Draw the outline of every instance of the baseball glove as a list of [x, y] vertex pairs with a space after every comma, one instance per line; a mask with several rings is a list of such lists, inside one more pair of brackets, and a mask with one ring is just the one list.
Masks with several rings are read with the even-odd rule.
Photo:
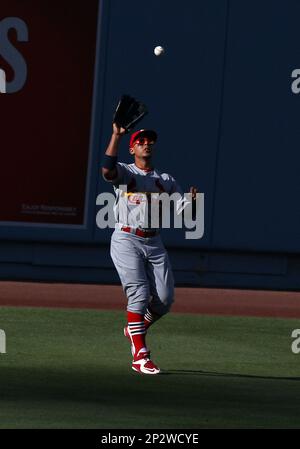
[[141, 121], [142, 119], [148, 112], [146, 105], [132, 97], [128, 95], [123, 95], [120, 100], [117, 107], [113, 117], [113, 123], [116, 123], [119, 127], [123, 127], [127, 133], [131, 131], [137, 123]]

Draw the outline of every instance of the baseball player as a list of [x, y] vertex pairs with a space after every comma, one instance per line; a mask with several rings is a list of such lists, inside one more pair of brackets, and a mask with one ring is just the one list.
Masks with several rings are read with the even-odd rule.
[[[174, 300], [174, 281], [169, 259], [159, 233], [159, 228], [151, 228], [148, 221], [150, 208], [145, 206], [152, 194], [182, 192], [179, 186], [173, 177], [166, 173], [162, 173], [153, 167], [152, 160], [157, 134], [154, 130], [139, 130], [131, 135], [129, 149], [130, 153], [134, 158], [134, 162], [130, 164], [117, 162], [119, 144], [126, 130], [113, 122], [113, 133], [102, 162], [102, 174], [104, 179], [113, 185], [116, 197], [114, 209], [116, 220], [115, 228], [111, 240], [111, 256], [120, 278], [124, 292], [128, 300], [127, 311], [127, 324], [124, 329], [124, 334], [130, 341], [132, 357], [132, 369], [143, 374], [155, 375], [160, 373], [160, 369], [150, 358], [150, 353], [146, 344], [146, 333], [150, 326], [169, 311]], [[196, 198], [197, 189], [191, 186], [192, 199]]]

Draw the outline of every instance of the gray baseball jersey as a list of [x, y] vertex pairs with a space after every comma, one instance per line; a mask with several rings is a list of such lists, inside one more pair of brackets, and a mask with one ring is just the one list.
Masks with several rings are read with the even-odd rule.
[[158, 199], [160, 194], [165, 193], [171, 195], [175, 193], [179, 193], [179, 198], [176, 202], [175, 206], [178, 212], [190, 201], [185, 197], [181, 188], [173, 177], [166, 173], [162, 173], [156, 169], [150, 170], [145, 170], [138, 168], [133, 162], [132, 164], [118, 163], [117, 166], [118, 177], [111, 181], [114, 186], [116, 198], [114, 209], [114, 213], [116, 221], [116, 228], [119, 229], [123, 226], [129, 226], [134, 228], [151, 229], [151, 223], [159, 221], [157, 217], [152, 217], [153, 213], [159, 213], [159, 209], [153, 208], [149, 206]]

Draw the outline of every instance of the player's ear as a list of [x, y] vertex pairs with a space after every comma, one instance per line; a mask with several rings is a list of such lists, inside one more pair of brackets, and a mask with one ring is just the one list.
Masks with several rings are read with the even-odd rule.
[[132, 148], [130, 148], [129, 151], [131, 155], [132, 155], [136, 154], [134, 153], [134, 149]]

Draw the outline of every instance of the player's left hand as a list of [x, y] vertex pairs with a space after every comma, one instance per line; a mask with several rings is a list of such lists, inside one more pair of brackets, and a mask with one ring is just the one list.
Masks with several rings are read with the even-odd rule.
[[191, 187], [190, 188], [190, 192], [192, 195], [192, 200], [196, 200], [196, 195], [198, 192], [197, 188], [193, 186]]

